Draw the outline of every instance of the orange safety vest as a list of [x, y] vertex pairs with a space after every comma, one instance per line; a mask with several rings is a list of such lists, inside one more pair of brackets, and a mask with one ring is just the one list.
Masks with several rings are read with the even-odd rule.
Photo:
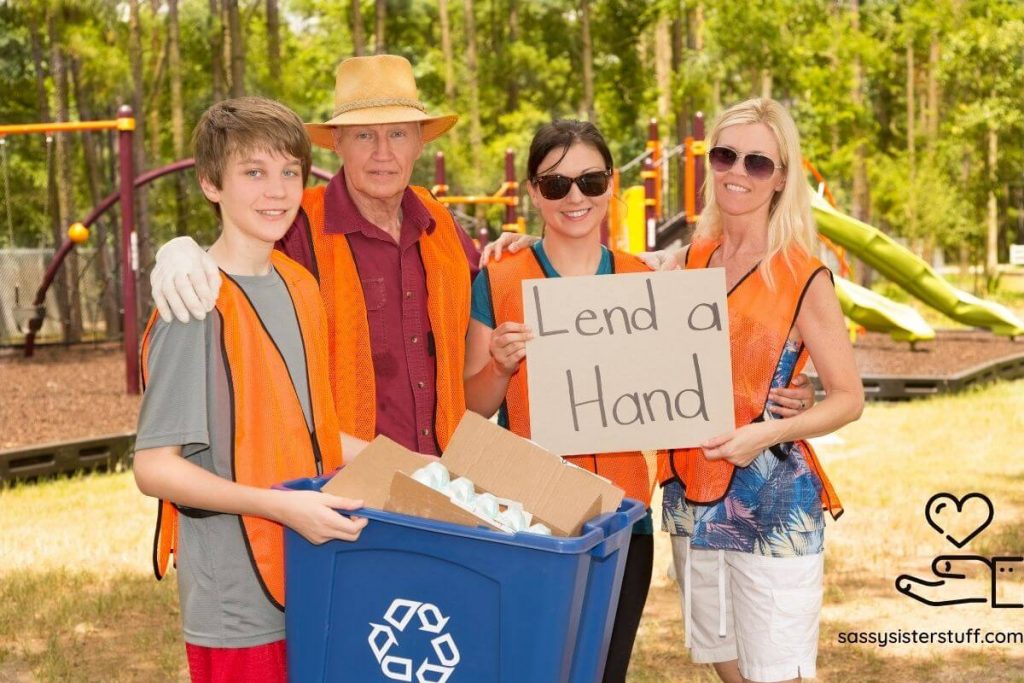
[[[546, 274], [533, 248], [507, 255], [499, 261], [492, 261], [484, 270], [488, 279], [496, 325], [509, 321], [522, 323], [524, 319], [521, 283], [525, 279], [545, 278]], [[628, 497], [642, 501], [650, 507], [653, 482], [644, 455], [639, 452], [618, 452], [587, 455], [564, 456], [566, 460], [608, 479], [624, 490]], [[527, 365], [525, 360], [510, 378], [505, 400], [510, 431], [525, 438], [531, 438]], [[637, 258], [629, 254], [613, 251], [613, 273], [649, 272], [650, 268]]]
[[[728, 306], [735, 421], [737, 427], [751, 423], [763, 415], [773, 375], [798, 314], [802, 300], [813, 277], [826, 267], [821, 262], [797, 247], [787, 251], [789, 262], [780, 254], [770, 264], [774, 286], [770, 289], [757, 267], [734, 286], [727, 299]], [[698, 447], [674, 450], [659, 460], [658, 479], [663, 485], [674, 478], [684, 484], [687, 501], [703, 504], [713, 503], [724, 497], [732, 481], [735, 466], [724, 460], [709, 461]], [[821, 504], [837, 519], [842, 512], [842, 506], [812, 447], [804, 440], [797, 443], [807, 463], [822, 482]], [[705, 268], [721, 242], [717, 240], [701, 240], [691, 244], [687, 256], [686, 268]], [[809, 356], [805, 347], [797, 359], [793, 375], [800, 373]]]
[[[369, 442], [376, 434], [376, 391], [366, 307], [361, 282], [348, 240], [343, 234], [326, 234], [324, 224], [324, 185], [305, 190], [302, 206], [310, 225], [320, 287], [328, 318], [331, 381], [341, 429]], [[470, 304], [470, 275], [452, 214], [424, 188], [412, 187], [435, 221], [435, 230], [420, 237], [419, 246], [425, 272], [428, 296], [427, 309], [435, 343], [436, 373], [435, 436], [442, 451], [445, 447], [465, 411], [463, 373]]]
[[[284, 358], [243, 290], [225, 273], [216, 306], [222, 320], [221, 352], [227, 374], [231, 405], [232, 465], [234, 482], [264, 489], [283, 481], [330, 472], [342, 465], [339, 429], [328, 381], [327, 336], [326, 319], [315, 280], [304, 268], [276, 250], [271, 260], [285, 284], [293, 302], [305, 353], [313, 429], [310, 433]], [[271, 603], [282, 610], [284, 605], [283, 527], [262, 517], [244, 515], [240, 517], [246, 546], [258, 580]], [[166, 574], [169, 558], [178, 550], [178, 509], [167, 500], [160, 500], [154, 548], [154, 569], [158, 580]], [[151, 333], [157, 317], [155, 310], [145, 330], [142, 346], [143, 383], [147, 380]]]

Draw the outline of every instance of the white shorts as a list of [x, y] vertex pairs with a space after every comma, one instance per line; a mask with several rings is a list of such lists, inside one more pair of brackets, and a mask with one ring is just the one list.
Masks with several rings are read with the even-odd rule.
[[689, 537], [672, 535], [674, 567], [681, 587], [686, 643], [694, 663], [713, 663], [737, 660], [740, 673], [750, 681], [778, 681], [815, 677], [819, 621], [823, 590], [823, 553], [807, 556], [775, 558], [732, 551], [689, 548]]

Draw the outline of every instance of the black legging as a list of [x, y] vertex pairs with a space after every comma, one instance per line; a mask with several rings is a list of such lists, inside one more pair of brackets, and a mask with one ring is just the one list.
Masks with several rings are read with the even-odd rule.
[[643, 534], [633, 534], [627, 556], [616, 616], [614, 623], [603, 680], [604, 683], [624, 683], [641, 617], [650, 587], [653, 569], [654, 543], [653, 535]]

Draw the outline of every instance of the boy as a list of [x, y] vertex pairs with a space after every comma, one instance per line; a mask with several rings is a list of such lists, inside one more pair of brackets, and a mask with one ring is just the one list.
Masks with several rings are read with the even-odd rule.
[[144, 336], [142, 351], [145, 391], [139, 422], [134, 471], [141, 492], [161, 499], [153, 563], [159, 579], [165, 573], [170, 553], [175, 556], [189, 670], [193, 681], [285, 681], [286, 675], [284, 636], [283, 524], [317, 544], [330, 539], [355, 540], [367, 521], [340, 516], [335, 509], [354, 510], [363, 503], [311, 491], [300, 492], [269, 489], [276, 482], [334, 471], [343, 459], [329, 380], [326, 321], [316, 281], [306, 270], [273, 249], [296, 216], [311, 165], [310, 145], [300, 118], [285, 106], [263, 98], [247, 97], [219, 102], [205, 112], [192, 135], [197, 176], [203, 192], [221, 218], [222, 232], [209, 251], [225, 278], [214, 314], [197, 323], [164, 323], [154, 314]]

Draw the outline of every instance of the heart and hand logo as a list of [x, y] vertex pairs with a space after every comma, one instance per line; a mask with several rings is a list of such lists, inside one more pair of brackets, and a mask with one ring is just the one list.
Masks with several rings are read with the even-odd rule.
[[975, 492], [970, 493], [959, 499], [949, 493], [934, 494], [925, 507], [925, 516], [929, 525], [941, 534], [958, 549], [962, 548], [985, 529], [994, 519], [994, 510], [991, 500], [983, 494]]
[[[989, 604], [994, 608], [1024, 608], [1024, 586], [1019, 579], [1024, 569], [1024, 555], [990, 557], [964, 554], [960, 555], [941, 555], [935, 558], [931, 567], [932, 576], [925, 578], [903, 573], [895, 581], [897, 591], [924, 604], [934, 607], [973, 603]], [[994, 519], [994, 507], [990, 499], [982, 493], [972, 492], [958, 498], [952, 494], [944, 492], [933, 495], [925, 505], [925, 518], [929, 525], [957, 548], [961, 549], [988, 527]]]

